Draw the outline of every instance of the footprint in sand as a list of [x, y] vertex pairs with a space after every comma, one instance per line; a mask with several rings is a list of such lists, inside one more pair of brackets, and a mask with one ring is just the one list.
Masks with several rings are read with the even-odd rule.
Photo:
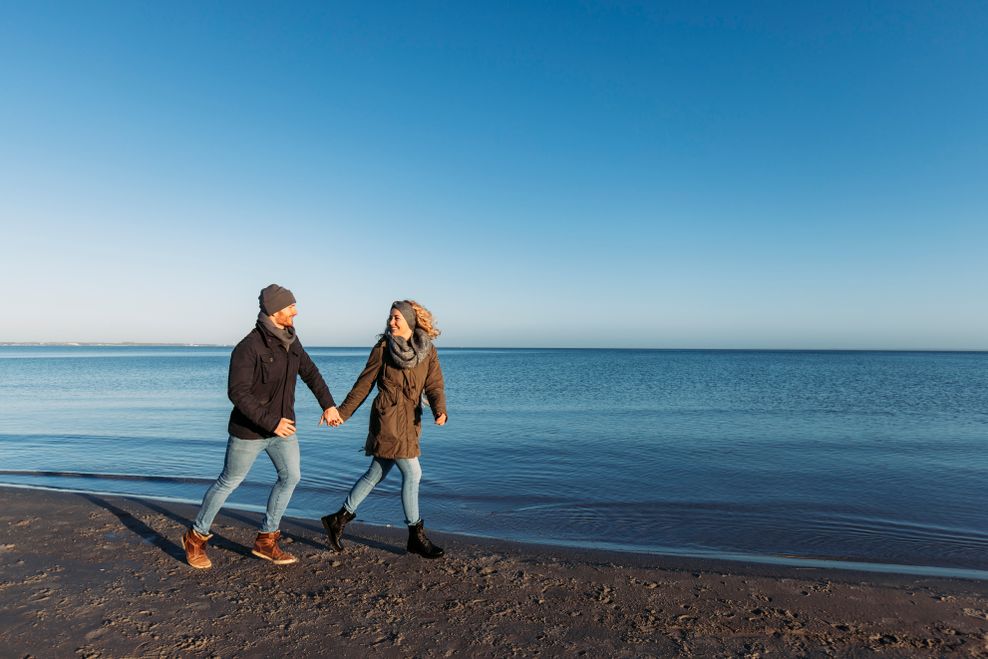
[[34, 594], [30, 597], [30, 601], [36, 602], [40, 602], [48, 600], [52, 596], [53, 592], [51, 589], [45, 589], [41, 590]]

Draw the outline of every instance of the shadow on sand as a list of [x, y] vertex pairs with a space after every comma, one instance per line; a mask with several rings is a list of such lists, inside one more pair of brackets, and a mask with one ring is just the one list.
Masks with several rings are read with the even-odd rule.
[[[99, 496], [86, 494], [81, 497], [110, 512], [119, 519], [123, 526], [136, 535], [143, 541], [160, 549], [172, 558], [185, 564], [185, 552], [181, 544], [181, 535], [191, 525], [192, 521], [168, 509], [153, 502], [129, 497], [122, 500], [130, 504], [139, 505], [178, 524], [174, 540], [140, 520], [132, 513]], [[250, 554], [250, 548], [214, 533], [209, 546], [245, 556]]]
[[[139, 505], [176, 524], [175, 540], [150, 526], [125, 509], [99, 496], [82, 493], [82, 498], [110, 512], [119, 519], [122, 525], [145, 542], [158, 548], [174, 559], [185, 563], [185, 552], [181, 545], [181, 534], [192, 525], [192, 520], [152, 501], [129, 497], [122, 499], [128, 504]], [[300, 545], [319, 551], [329, 551], [326, 546], [324, 530], [320, 523], [306, 520], [291, 519], [289, 526], [291, 530], [283, 530], [283, 536]], [[344, 541], [400, 556], [406, 553], [403, 546], [387, 543], [359, 534], [347, 533]], [[250, 555], [251, 548], [215, 532], [209, 546], [244, 556]], [[256, 529], [260, 527], [263, 515], [259, 513], [253, 513], [235, 510], [224, 510], [220, 513], [225, 517], [243, 523], [247, 528]]]

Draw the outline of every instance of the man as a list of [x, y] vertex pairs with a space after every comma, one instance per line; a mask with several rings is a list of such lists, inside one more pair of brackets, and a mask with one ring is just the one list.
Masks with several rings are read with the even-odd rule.
[[298, 340], [293, 321], [297, 313], [295, 298], [291, 291], [272, 283], [262, 290], [259, 297], [260, 310], [255, 328], [234, 348], [231, 357], [228, 382], [228, 395], [234, 406], [228, 426], [229, 435], [223, 472], [206, 493], [194, 525], [181, 537], [188, 563], [194, 568], [209, 568], [211, 563], [204, 550], [212, 522], [228, 497], [244, 479], [261, 451], [266, 451], [277, 471], [278, 477], [269, 496], [266, 512], [252, 551], [253, 555], [280, 565], [295, 563], [298, 559], [278, 547], [280, 521], [300, 477], [300, 456], [295, 424], [294, 403], [296, 376], [300, 376], [315, 396], [324, 411], [318, 424], [335, 426], [342, 423], [327, 385], [315, 365]]

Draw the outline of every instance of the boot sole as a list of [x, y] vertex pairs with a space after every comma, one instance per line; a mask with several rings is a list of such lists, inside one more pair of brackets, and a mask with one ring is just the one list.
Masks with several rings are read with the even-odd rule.
[[182, 545], [183, 549], [186, 553], [187, 564], [196, 569], [207, 569], [211, 567], [213, 563], [209, 562], [203, 565], [196, 565], [190, 562], [188, 558], [188, 550], [186, 546], [186, 541], [184, 535], [182, 538]]
[[298, 562], [298, 558], [284, 559], [275, 559], [271, 557], [259, 552], [255, 550], [250, 551], [254, 556], [271, 562], [276, 565], [286, 565], [293, 564]]
[[436, 559], [441, 558], [446, 554], [443, 552], [438, 554], [430, 555], [425, 554], [412, 550], [406, 550], [408, 553], [419, 556], [426, 559]]

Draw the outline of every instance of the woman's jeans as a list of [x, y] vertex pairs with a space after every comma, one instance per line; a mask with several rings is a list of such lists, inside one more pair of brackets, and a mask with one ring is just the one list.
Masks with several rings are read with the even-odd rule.
[[344, 506], [351, 514], [355, 513], [358, 507], [379, 482], [385, 478], [393, 466], [397, 465], [402, 474], [402, 502], [407, 524], [411, 526], [420, 522], [418, 502], [419, 486], [422, 474], [418, 458], [405, 459], [401, 458], [392, 460], [374, 457], [367, 471], [354, 485], [345, 501]]
[[230, 435], [228, 442], [223, 471], [219, 477], [205, 493], [201, 508], [193, 526], [196, 532], [207, 535], [215, 517], [229, 496], [243, 481], [260, 452], [265, 450], [277, 470], [278, 478], [271, 491], [268, 499], [266, 513], [260, 531], [268, 533], [278, 530], [280, 522], [294, 490], [300, 479], [300, 452], [297, 438], [294, 434], [288, 437], [276, 437], [252, 440], [245, 440]]

